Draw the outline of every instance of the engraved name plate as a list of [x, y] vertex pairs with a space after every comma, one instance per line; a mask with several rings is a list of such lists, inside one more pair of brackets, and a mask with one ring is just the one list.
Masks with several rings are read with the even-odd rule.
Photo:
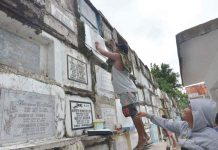
[[55, 97], [53, 96], [35, 93], [20, 91], [1, 89], [0, 112], [2, 114], [0, 120], [1, 125], [0, 126], [0, 143], [7, 143], [21, 141], [27, 141], [27, 140], [51, 137], [55, 136]]
[[67, 58], [67, 63], [68, 67], [66, 68], [68, 68], [67, 73], [68, 71], [68, 79], [71, 80], [82, 83], [87, 84], [88, 84], [87, 68], [87, 64], [79, 60], [68, 55]]
[[89, 128], [93, 127], [93, 121], [92, 110], [91, 103], [87, 102], [70, 101], [70, 105], [71, 121], [71, 126], [72, 130], [78, 129]]

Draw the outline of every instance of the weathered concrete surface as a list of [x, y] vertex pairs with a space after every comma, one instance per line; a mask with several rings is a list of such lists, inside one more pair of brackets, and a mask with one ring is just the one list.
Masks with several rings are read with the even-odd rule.
[[109, 137], [93, 136], [89, 136], [91, 137], [86, 137], [82, 139], [83, 143], [84, 143], [85, 147], [86, 150], [114, 150], [109, 148], [111, 147], [112, 149], [113, 147], [114, 146], [110, 144], [114, 144], [110, 142], [112, 141], [110, 140], [113, 140]]
[[57, 86], [52, 85], [48, 85], [30, 78], [28, 78], [21, 76], [10, 74], [2, 74], [4, 73], [0, 74], [0, 88], [10, 89], [16, 91], [16, 90], [20, 91], [24, 91], [42, 94], [51, 95], [58, 97], [54, 100], [55, 102], [55, 111], [53, 115], [55, 116], [55, 122], [56, 126], [55, 137], [57, 137], [62, 138], [65, 133], [64, 125], [65, 113], [65, 100], [64, 102], [65, 94], [63, 90], [63, 89]]
[[0, 63], [3, 64], [14, 67], [18, 68], [18, 70], [28, 70], [34, 73], [40, 73], [40, 50], [39, 46], [24, 39], [15, 35], [15, 34], [8, 32], [0, 28]]
[[81, 138], [79, 137], [75, 138], [69, 138], [57, 139], [53, 139], [39, 140], [29, 141], [29, 143], [20, 144], [18, 143], [15, 145], [9, 145], [4, 147], [0, 147], [0, 150], [33, 150], [42, 150], [49, 149], [60, 148], [64, 150], [77, 150], [77, 149], [74, 148], [79, 148], [78, 150], [84, 150], [83, 145], [81, 142]]
[[46, 138], [50, 137], [54, 137], [56, 132], [55, 123], [55, 101], [56, 97], [54, 96], [36, 93], [16, 90], [10, 90], [1, 88], [0, 113], [0, 120], [2, 127], [0, 127], [0, 143], [11, 143], [19, 141], [23, 141], [25, 142], [32, 139]]
[[[66, 20], [67, 16], [64, 15], [68, 13], [68, 18], [70, 15], [70, 20], [72, 20], [75, 26], [74, 31], [72, 31], [65, 25], [61, 24], [61, 22], [53, 16], [52, 17], [51, 7], [51, 3], [53, 3], [57, 5], [54, 1], [45, 1], [45, 3], [41, 2], [32, 3], [31, 1], [25, 0], [16, 1], [10, 0], [2, 0], [0, 3], [0, 8], [3, 12], [7, 13], [8, 16], [17, 20], [21, 22], [25, 25], [29, 26], [34, 29], [36, 33], [41, 33], [42, 31], [43, 30], [47, 32], [62, 41], [66, 44], [76, 48], [78, 44], [77, 43], [77, 33], [76, 20], [74, 16], [69, 14], [66, 10], [62, 10], [63, 12], [65, 11], [61, 18], [65, 17]], [[70, 8], [74, 10], [72, 5], [72, 7]]]

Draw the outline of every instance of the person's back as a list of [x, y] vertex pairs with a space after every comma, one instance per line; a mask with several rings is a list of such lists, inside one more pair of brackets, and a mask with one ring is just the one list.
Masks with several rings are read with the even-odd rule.
[[214, 132], [213, 128], [211, 128], [207, 127], [197, 132], [192, 132], [190, 140], [193, 140], [194, 143], [196, 140], [196, 144], [199, 145], [205, 149], [211, 150], [215, 150], [218, 149], [218, 136], [217, 132]]

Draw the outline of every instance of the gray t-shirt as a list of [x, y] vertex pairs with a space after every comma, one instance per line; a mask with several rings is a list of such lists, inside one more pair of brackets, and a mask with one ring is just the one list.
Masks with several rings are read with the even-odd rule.
[[130, 76], [128, 72], [129, 71], [123, 70], [125, 71], [121, 71], [117, 70], [113, 65], [112, 70], [112, 84], [114, 88], [115, 93], [119, 94], [127, 92], [137, 92], [137, 89], [135, 85], [131, 79], [130, 80]]

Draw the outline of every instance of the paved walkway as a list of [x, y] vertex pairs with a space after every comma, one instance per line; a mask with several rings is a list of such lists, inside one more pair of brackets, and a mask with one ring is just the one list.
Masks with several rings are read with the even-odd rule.
[[[167, 144], [166, 142], [162, 142], [153, 144], [152, 145], [149, 149], [150, 150], [166, 150]], [[180, 149], [178, 145], [177, 150], [181, 150]]]
[[166, 150], [167, 143], [163, 142], [158, 143], [152, 144], [152, 146], [148, 149], [151, 150]]

